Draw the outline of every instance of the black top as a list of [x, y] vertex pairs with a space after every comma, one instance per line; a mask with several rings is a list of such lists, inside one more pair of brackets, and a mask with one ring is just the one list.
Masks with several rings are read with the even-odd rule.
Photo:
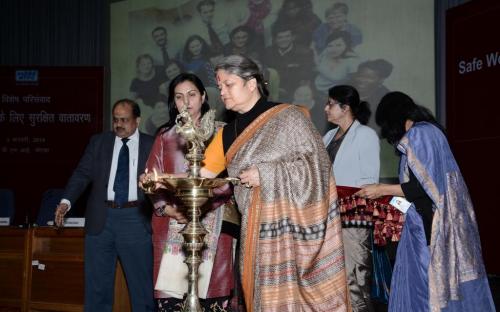
[[[336, 139], [335, 136], [337, 135], [334, 136], [326, 148], [331, 160], [332, 164], [334, 163], [336, 156], [345, 137], [347, 133], [350, 129], [353, 123], [353, 121], [350, 126], [348, 128], [341, 136]], [[338, 127], [337, 134], [339, 130], [340, 132], [340, 127]]]
[[338, 139], [333, 138], [326, 148], [331, 160], [332, 164], [335, 162], [336, 155], [342, 143], [345, 136], [345, 132], [341, 137], [337, 138]]
[[[230, 122], [224, 126], [223, 137], [223, 142], [224, 154], [226, 154], [229, 148], [235, 140], [245, 129], [251, 123], [260, 115], [277, 104], [276, 103], [268, 102], [265, 98], [261, 97], [254, 106], [248, 112], [241, 114], [237, 114], [235, 118]], [[239, 238], [239, 227], [227, 221], [223, 221], [221, 229], [221, 232], [231, 235], [232, 237]], [[226, 173], [222, 173], [220, 174], [226, 175]]]
[[229, 148], [235, 140], [246, 128], [249, 125], [260, 115], [269, 109], [279, 104], [278, 103], [268, 102], [266, 98], [261, 97], [257, 102], [248, 112], [241, 114], [237, 114], [234, 120], [228, 123], [224, 128], [222, 137], [223, 141], [224, 155], [228, 150]]
[[426, 239], [428, 245], [430, 245], [430, 240], [432, 227], [433, 211], [433, 203], [431, 199], [424, 190], [414, 174], [411, 170], [409, 170], [410, 178], [408, 182], [401, 184], [402, 191], [407, 200], [414, 203], [416, 210], [422, 218]]

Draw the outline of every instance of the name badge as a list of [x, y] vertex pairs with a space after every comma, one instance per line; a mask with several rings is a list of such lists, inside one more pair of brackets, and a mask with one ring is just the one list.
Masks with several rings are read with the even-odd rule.
[[69, 217], [64, 219], [64, 227], [84, 227], [85, 225], [85, 218], [81, 218]]
[[[68, 218], [64, 218], [64, 227], [84, 227], [85, 225], [85, 218], [81, 218], [69, 217]], [[47, 225], [52, 226], [54, 225], [54, 221], [52, 220], [51, 220], [47, 222]]]
[[0, 220], [0, 226], [9, 226], [10, 224], [10, 218], [8, 217], [1, 217]]
[[395, 207], [399, 210], [405, 214], [411, 205], [411, 202], [408, 202], [405, 198], [396, 196], [394, 196], [391, 200], [389, 204], [390, 204]]

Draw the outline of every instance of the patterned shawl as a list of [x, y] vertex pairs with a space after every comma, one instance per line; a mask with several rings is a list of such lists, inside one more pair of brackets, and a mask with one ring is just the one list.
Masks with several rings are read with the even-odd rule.
[[430, 248], [431, 258], [428, 270], [429, 282], [429, 296], [431, 311], [438, 311], [446, 306], [450, 300], [460, 300], [459, 285], [465, 282], [485, 277], [486, 273], [483, 263], [478, 229], [471, 199], [460, 171], [444, 135], [438, 128], [426, 122], [421, 122], [414, 124], [399, 143], [398, 148], [403, 154], [401, 162], [400, 177], [401, 182], [408, 181], [408, 168], [410, 168], [434, 204], [434, 213], [431, 236]]
[[336, 204], [337, 196], [329, 159], [321, 139], [311, 122], [297, 106], [281, 104], [266, 111], [250, 124], [231, 146], [226, 155], [227, 168], [230, 176], [238, 176], [240, 171], [255, 164], [260, 172], [260, 186], [250, 189], [240, 186], [235, 186], [235, 195], [242, 217], [240, 263], [243, 290], [248, 311], [350, 311], [344, 263], [340, 216]]

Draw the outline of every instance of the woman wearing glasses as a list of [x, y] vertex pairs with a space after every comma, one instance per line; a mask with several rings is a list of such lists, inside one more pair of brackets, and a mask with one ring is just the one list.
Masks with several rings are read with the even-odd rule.
[[[357, 91], [354, 87], [347, 85], [339, 85], [329, 89], [328, 93], [329, 97], [325, 109], [327, 120], [338, 127], [326, 133], [323, 139], [333, 165], [333, 172], [337, 186], [360, 187], [366, 184], [378, 183], [380, 163], [379, 154], [380, 149], [378, 136], [374, 130], [365, 125], [368, 121], [371, 113], [366, 102], [361, 102]], [[370, 298], [372, 264], [371, 257], [371, 249], [370, 229], [362, 224], [350, 225], [344, 223], [342, 228], [345, 256], [345, 261], [347, 276], [353, 311], [373, 311]]]

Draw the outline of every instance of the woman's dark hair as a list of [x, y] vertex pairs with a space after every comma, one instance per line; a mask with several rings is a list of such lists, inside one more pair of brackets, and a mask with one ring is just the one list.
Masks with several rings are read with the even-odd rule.
[[345, 43], [346, 47], [345, 51], [342, 53], [341, 57], [344, 58], [348, 53], [352, 53], [353, 52], [352, 47], [352, 43], [351, 36], [348, 32], [344, 31], [333, 31], [327, 38], [325, 42], [326, 44], [325, 48], [323, 50], [333, 41], [338, 39], [342, 39]]
[[158, 131], [162, 133], [169, 130], [173, 126], [175, 125], [175, 120], [179, 112], [176, 106], [175, 101], [175, 89], [177, 85], [183, 82], [188, 81], [192, 82], [197, 88], [201, 95], [206, 95], [201, 107], [201, 116], [202, 116], [209, 111], [210, 107], [208, 103], [208, 95], [204, 86], [201, 80], [195, 74], [189, 73], [182, 73], [173, 78], [169, 85], [168, 97], [168, 101], [167, 103], [169, 111], [169, 121], [160, 127]]
[[229, 37], [231, 41], [231, 45], [233, 41], [233, 37], [239, 32], [245, 32], [248, 36], [247, 42], [246, 44], [247, 46], [251, 44], [254, 39], [254, 32], [250, 27], [243, 25], [241, 25], [236, 27], [230, 32]]
[[207, 59], [211, 56], [211, 50], [208, 44], [207, 43], [201, 36], [197, 35], [193, 35], [189, 37], [188, 38], [184, 46], [183, 53], [183, 58], [184, 62], [190, 62], [193, 60], [193, 56], [190, 51], [189, 48], [190, 43], [194, 41], [194, 40], [198, 40], [202, 46], [201, 49], [200, 53], [202, 58]]
[[314, 14], [313, 12], [313, 8], [312, 1], [310, 0], [284, 0], [280, 9], [278, 13], [277, 21], [280, 21], [285, 20], [289, 18], [286, 14], [286, 10], [291, 6], [292, 6], [299, 9], [298, 12], [298, 17], [297, 15], [298, 20], [294, 22], [299, 22], [302, 18], [309, 17], [309, 16]]
[[368, 123], [371, 113], [367, 102], [363, 101], [360, 101], [360, 97], [358, 91], [353, 87], [349, 85], [338, 85], [333, 87], [328, 90], [328, 97], [340, 103], [340, 107], [349, 106], [354, 118], [364, 125]]
[[151, 61], [151, 63], [155, 64], [154, 63], [154, 61], [151, 55], [149, 54], [140, 54], [142, 55], [138, 55], [136, 59], [136, 67], [138, 67], [140, 63], [143, 59], [147, 59]]
[[179, 61], [170, 59], [165, 65], [164, 68], [165, 75], [166, 77], [166, 72], [167, 68], [171, 66], [171, 65], [175, 65], [179, 68], [180, 72], [184, 72], [185, 70], [183, 64]]
[[136, 69], [137, 71], [140, 64], [143, 59], [147, 59], [151, 62], [152, 66], [153, 64], [152, 69], [154, 69], [154, 61], [151, 55], [149, 54], [142, 54], [138, 56], [137, 55], [136, 62]]
[[393, 68], [393, 65], [389, 62], [384, 59], [375, 59], [377, 60], [372, 60], [366, 61], [358, 65], [358, 69], [357, 70], [358, 72], [365, 68], [369, 69], [376, 72], [381, 79], [385, 79], [385, 78], [389, 77], [392, 72]]
[[218, 64], [216, 66], [214, 71], [223, 70], [231, 74], [233, 74], [241, 78], [246, 81], [248, 81], [255, 78], [257, 82], [257, 86], [261, 97], [266, 98], [269, 96], [269, 92], [267, 88], [266, 83], [264, 79], [263, 74], [256, 63], [249, 58], [245, 56], [241, 55], [231, 55], [226, 57]]
[[339, 10], [342, 14], [347, 15], [349, 12], [349, 8], [347, 4], [338, 2], [340, 3], [335, 3], [333, 4], [325, 10], [325, 18], [326, 18], [335, 13]]
[[392, 145], [396, 146], [406, 132], [405, 125], [406, 121], [409, 120], [416, 122], [425, 121], [431, 123], [440, 129], [444, 134], [444, 129], [436, 120], [428, 109], [415, 103], [409, 96], [404, 93], [396, 91], [388, 93], [381, 99], [376, 112], [376, 122], [381, 128], [381, 137], [386, 139]]

